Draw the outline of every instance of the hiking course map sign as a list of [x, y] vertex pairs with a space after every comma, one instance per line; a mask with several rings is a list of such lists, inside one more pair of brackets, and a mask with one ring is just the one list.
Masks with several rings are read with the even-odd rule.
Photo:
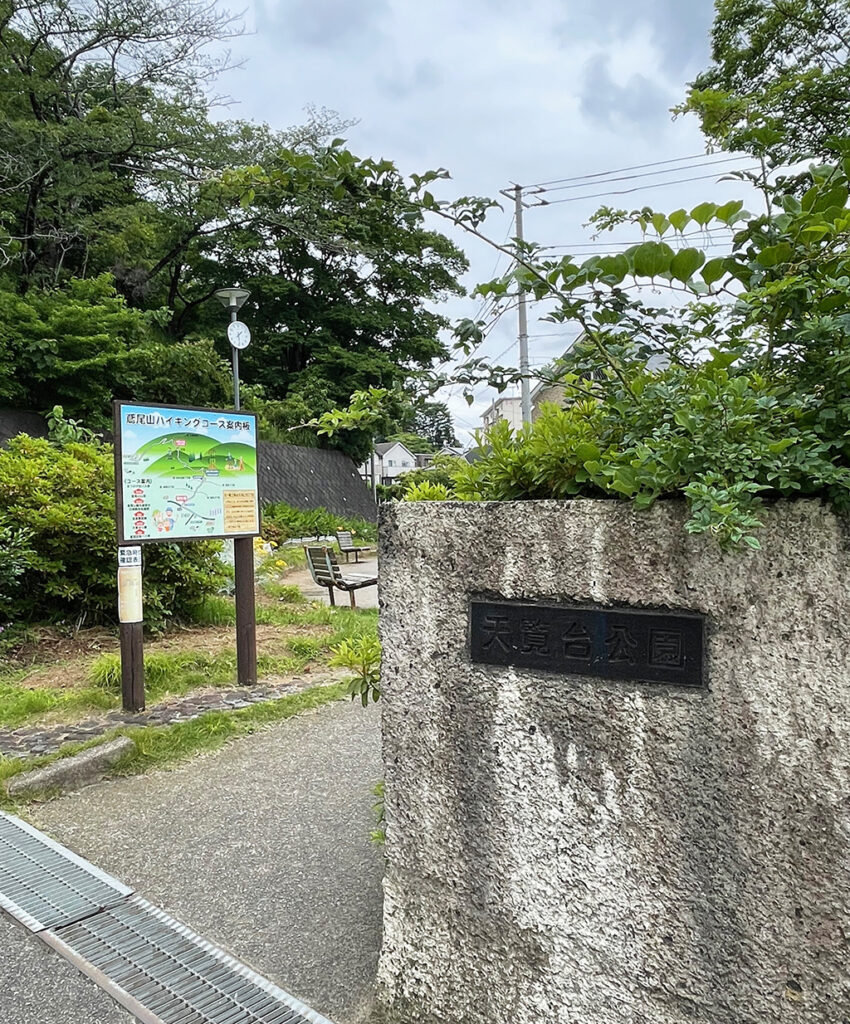
[[259, 534], [256, 416], [250, 413], [119, 402], [114, 403], [117, 515], [119, 544], [252, 536]]

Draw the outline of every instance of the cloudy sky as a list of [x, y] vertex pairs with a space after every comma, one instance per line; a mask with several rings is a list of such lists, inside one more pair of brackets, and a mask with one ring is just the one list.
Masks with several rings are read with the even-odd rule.
[[[498, 0], [253, 0], [246, 12], [247, 34], [231, 47], [244, 68], [229, 72], [218, 85], [235, 100], [229, 115], [262, 120], [279, 129], [301, 122], [307, 105], [330, 108], [357, 122], [347, 133], [351, 148], [360, 155], [391, 158], [405, 173], [446, 166], [453, 176], [442, 195], [494, 194], [513, 183], [557, 182], [546, 195], [551, 205], [531, 208], [525, 215], [525, 236], [545, 244], [593, 253], [587, 218], [602, 202], [627, 207], [650, 205], [663, 210], [746, 195], [740, 183], [713, 180], [726, 167], [696, 166], [700, 159], [651, 167], [649, 177], [575, 187], [574, 177], [705, 154], [704, 144], [693, 117], [673, 121], [668, 109], [683, 98], [686, 84], [707, 62], [713, 0], [527, 0], [526, 4]], [[561, 352], [575, 332], [538, 321], [533, 309], [529, 325], [531, 364], [539, 366]], [[476, 426], [493, 393], [482, 387], [470, 408], [457, 388], [447, 393], [458, 428], [463, 433]], [[465, 284], [470, 288], [504, 266], [481, 243], [463, 239], [472, 267]], [[490, 334], [481, 354], [517, 359], [516, 326], [511, 315]], [[444, 311], [453, 318], [475, 314], [481, 304], [466, 298], [448, 303]], [[489, 219], [489, 234], [501, 242], [510, 229], [512, 210]], [[594, 198], [593, 194], [638, 186], [641, 191]]]

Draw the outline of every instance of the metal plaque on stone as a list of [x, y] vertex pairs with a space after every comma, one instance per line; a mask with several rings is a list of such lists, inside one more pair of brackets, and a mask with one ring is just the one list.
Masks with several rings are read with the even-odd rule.
[[705, 617], [697, 613], [650, 611], [641, 609], [576, 607], [567, 605], [492, 601], [472, 599], [469, 606], [470, 651], [472, 662], [608, 679], [691, 687], [704, 686], [704, 633]]

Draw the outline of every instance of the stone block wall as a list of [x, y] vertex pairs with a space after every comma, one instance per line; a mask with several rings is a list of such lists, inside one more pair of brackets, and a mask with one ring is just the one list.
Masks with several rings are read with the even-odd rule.
[[[667, 501], [642, 514], [617, 502], [579, 500], [568, 502], [392, 504], [381, 509], [384, 762], [388, 824], [384, 935], [378, 982], [383, 1019], [409, 1024], [850, 1024], [850, 556], [844, 524], [814, 501], [778, 505], [770, 511], [760, 550], [723, 554], [710, 539], [685, 534], [683, 506]], [[607, 607], [620, 606], [701, 612], [707, 617], [707, 686], [697, 690], [471, 664], [467, 605], [472, 595]]]

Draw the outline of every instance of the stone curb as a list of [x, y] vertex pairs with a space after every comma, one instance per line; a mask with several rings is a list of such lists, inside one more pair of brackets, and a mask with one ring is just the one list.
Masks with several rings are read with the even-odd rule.
[[126, 754], [135, 749], [134, 741], [126, 736], [120, 736], [103, 744], [59, 760], [43, 768], [13, 776], [6, 784], [6, 791], [10, 797], [24, 796], [51, 789], [67, 790], [76, 788], [99, 778], [105, 770], [115, 764]]
[[179, 700], [170, 700], [142, 712], [133, 714], [115, 710], [100, 719], [89, 719], [81, 722], [45, 728], [26, 726], [14, 730], [0, 729], [0, 757], [23, 758], [55, 753], [65, 744], [87, 742], [120, 726], [166, 725], [194, 719], [210, 711], [229, 711], [279, 699], [316, 686], [334, 683], [348, 676], [343, 672], [328, 672], [316, 677], [305, 678], [294, 677], [282, 683], [261, 683], [258, 687], [235, 690], [216, 689], [212, 692], [190, 694]]

